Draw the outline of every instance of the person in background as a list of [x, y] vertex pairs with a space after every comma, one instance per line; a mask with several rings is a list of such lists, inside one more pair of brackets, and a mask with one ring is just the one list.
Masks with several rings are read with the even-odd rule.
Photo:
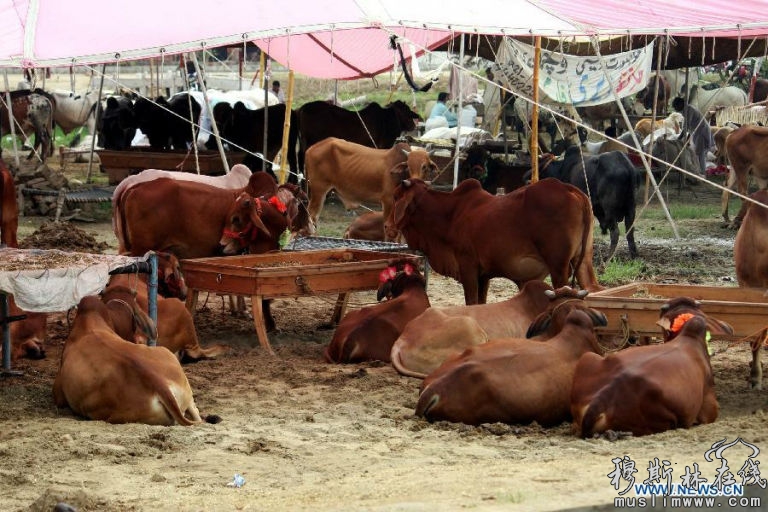
[[437, 101], [431, 111], [428, 119], [434, 119], [442, 117], [446, 119], [449, 128], [457, 126], [458, 122], [457, 116], [454, 113], [450, 111], [446, 103], [448, 99], [448, 92], [440, 92], [437, 97]]
[[702, 114], [694, 107], [686, 103], [682, 97], [677, 97], [672, 101], [672, 106], [674, 110], [683, 114], [683, 126], [679, 138], [680, 140], [684, 140], [689, 137], [699, 161], [700, 171], [701, 176], [706, 174], [706, 156], [711, 147], [714, 146], [714, 141], [710, 126]]
[[283, 92], [282, 89], [281, 91], [280, 82], [276, 80], [272, 82], [272, 92], [278, 99], [279, 103], [285, 103], [285, 97]]

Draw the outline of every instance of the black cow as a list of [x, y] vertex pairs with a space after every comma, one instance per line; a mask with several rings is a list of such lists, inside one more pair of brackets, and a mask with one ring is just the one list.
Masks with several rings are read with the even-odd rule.
[[[193, 130], [190, 124], [190, 120], [198, 122], [201, 112], [201, 107], [193, 98], [189, 99], [187, 93], [173, 95], [168, 101], [162, 96], [153, 101], [146, 98], [138, 98], [133, 106], [137, 127], [148, 137], [152, 151], [161, 151], [167, 149], [187, 149], [187, 145], [196, 140], [197, 127]], [[190, 116], [190, 104], [192, 111]]]
[[382, 149], [391, 148], [402, 132], [414, 130], [416, 126], [416, 120], [421, 120], [420, 116], [409, 108], [403, 101], [398, 100], [383, 107], [374, 102], [359, 111], [351, 111], [324, 101], [316, 101], [305, 104], [298, 110], [299, 124], [299, 168], [304, 169], [304, 153], [307, 148], [328, 137], [335, 137], [366, 146]]
[[107, 98], [105, 109], [99, 108], [97, 119], [98, 145], [104, 149], [121, 151], [130, 148], [133, 139], [136, 133], [137, 125], [133, 109], [133, 103], [131, 99], [121, 96]]
[[[274, 161], [282, 146], [286, 106], [283, 104], [270, 105], [267, 110], [267, 150], [264, 152], [264, 109], [250, 110], [242, 102], [238, 102], [233, 106], [225, 102], [220, 102], [213, 108], [213, 117], [218, 126], [221, 137], [234, 144], [234, 151], [242, 149], [265, 155], [268, 161]], [[298, 177], [296, 173], [296, 154], [295, 150], [298, 138], [298, 115], [291, 110], [287, 160], [290, 171], [288, 182], [298, 184]], [[251, 167], [255, 161], [250, 159], [242, 162], [255, 171], [262, 167]], [[216, 140], [212, 136], [207, 143], [208, 147], [213, 148]]]
[[[613, 151], [593, 156], [583, 156], [583, 164], [579, 146], [572, 146], [567, 149], [563, 160], [554, 161], [540, 169], [540, 178], [553, 177], [576, 186], [590, 197], [594, 215], [598, 219], [602, 233], [610, 232], [610, 243], [609, 258], [614, 254], [618, 241], [619, 233], [618, 222], [624, 220], [630, 257], [635, 259], [638, 255], [633, 228], [636, 207], [635, 196], [637, 181], [635, 168], [625, 153], [618, 151]], [[589, 182], [589, 192], [585, 183]]]
[[463, 173], [462, 179], [473, 178], [481, 182], [483, 189], [493, 194], [497, 193], [499, 188], [503, 188], [505, 194], [525, 185], [525, 175], [529, 167], [509, 165], [502, 160], [491, 156], [488, 150], [479, 146], [473, 146], [467, 149], [461, 169]]

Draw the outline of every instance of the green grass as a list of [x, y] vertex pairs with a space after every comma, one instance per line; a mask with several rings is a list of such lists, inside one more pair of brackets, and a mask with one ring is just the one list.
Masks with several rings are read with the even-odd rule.
[[[74, 130], [68, 134], [64, 134], [60, 127], [56, 127], [54, 133], [55, 148], [62, 145], [68, 147], [69, 147], [74, 138], [78, 135], [79, 130]], [[9, 134], [2, 137], [0, 144], [3, 149], [12, 149], [13, 147], [12, 135]], [[17, 142], [19, 149], [24, 141], [22, 137], [17, 135]], [[87, 129], [83, 128], [82, 133], [82, 137], [85, 137], [88, 133]]]
[[645, 264], [640, 260], [630, 260], [624, 261], [616, 259], [612, 259], [607, 263], [598, 277], [599, 282], [605, 286], [612, 287], [630, 283], [637, 280], [641, 276], [645, 269]]

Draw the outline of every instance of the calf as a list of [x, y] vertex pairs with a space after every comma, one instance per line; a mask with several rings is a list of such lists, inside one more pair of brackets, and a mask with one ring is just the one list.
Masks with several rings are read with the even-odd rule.
[[385, 297], [391, 299], [376, 305], [348, 313], [339, 324], [329, 345], [325, 351], [325, 359], [331, 363], [352, 363], [371, 360], [389, 361], [392, 344], [410, 321], [430, 306], [423, 277], [410, 263], [398, 263], [383, 270], [380, 279], [381, 283], [378, 294], [378, 301]]
[[[162, 347], [151, 347], [128, 343], [115, 333], [107, 306], [96, 296], [87, 296], [81, 300], [62, 354], [61, 364], [53, 385], [54, 400], [57, 407], [67, 406], [77, 414], [91, 419], [117, 423], [133, 422], [160, 425], [193, 425], [202, 421], [194, 401], [191, 388], [178, 360], [170, 351]], [[137, 333], [152, 338], [156, 333], [152, 322], [133, 301], [131, 305]]]
[[[735, 270], [739, 285], [743, 287], [768, 288], [768, 212], [764, 206], [745, 201], [741, 210], [746, 210], [745, 214], [740, 214], [744, 220], [736, 236], [734, 247]], [[768, 330], [763, 330], [752, 342], [752, 355], [750, 385], [753, 389], [762, 389], [762, 376], [761, 353]], [[749, 196], [754, 200], [768, 206], [768, 190], [762, 189]]]
[[[215, 345], [204, 348], [200, 346], [192, 315], [183, 302], [176, 298], [168, 298], [157, 296], [157, 345], [166, 348], [177, 356], [180, 361], [196, 361], [202, 359], [215, 358], [229, 350], [225, 345]], [[133, 299], [144, 312], [148, 309], [148, 286], [145, 278], [124, 274], [112, 276], [107, 287], [101, 295], [103, 302], [115, 311], [111, 315], [115, 328], [115, 332], [122, 338], [128, 341], [134, 341], [132, 320], [133, 312], [129, 305]]]
[[603, 233], [610, 232], [610, 245], [608, 259], [613, 255], [618, 244], [619, 232], [618, 223], [624, 220], [630, 257], [636, 258], [638, 253], [634, 238], [636, 175], [635, 168], [625, 153], [617, 151], [609, 152], [593, 156], [581, 156], [579, 147], [573, 146], [567, 149], [563, 160], [552, 162], [540, 171], [540, 178], [553, 177], [577, 187], [589, 196], [594, 214], [598, 220]]
[[373, 212], [368, 212], [357, 217], [350, 224], [344, 233], [342, 238], [349, 239], [353, 239], [377, 241], [384, 241], [384, 219], [383, 212]]
[[534, 280], [525, 284], [521, 291], [511, 298], [498, 303], [477, 305], [430, 308], [409, 322], [392, 346], [391, 361], [396, 370], [404, 375], [423, 379], [447, 360], [468, 348], [485, 343], [490, 338], [519, 338], [527, 336], [529, 332], [537, 332], [537, 339], [549, 339], [562, 329], [568, 312], [574, 308], [584, 309], [594, 316], [597, 312], [587, 307], [583, 299], [587, 294], [585, 290], [577, 291], [565, 286], [555, 290], [543, 281]]
[[400, 184], [395, 188], [393, 213], [385, 222], [385, 231], [392, 239], [400, 230], [410, 248], [423, 251], [435, 271], [458, 280], [462, 283], [466, 304], [485, 303], [490, 280], [495, 277], [505, 277], [515, 282], [519, 288], [530, 280], [542, 280], [549, 274], [555, 287], [566, 286], [573, 272], [582, 287], [588, 290], [603, 289], [598, 283], [592, 263], [592, 213], [588, 198], [577, 188], [553, 179], [544, 179], [502, 196], [494, 196], [483, 190], [478, 180], [464, 180], [452, 193], [430, 190], [426, 183], [418, 179], [405, 179], [398, 174], [392, 177]]
[[516, 338], [498, 339], [466, 350], [460, 356], [445, 363], [424, 380], [415, 413], [431, 421], [443, 420], [473, 424], [497, 422], [526, 424], [535, 421], [544, 426], [556, 425], [569, 418], [571, 383], [577, 362], [584, 353], [596, 354], [601, 352], [594, 331], [594, 325], [607, 325], [606, 317], [600, 313], [591, 316], [575, 308], [567, 316], [562, 331], [549, 340], [539, 342]]
[[[407, 144], [399, 143], [389, 149], [375, 149], [332, 137], [325, 139], [310, 147], [306, 152], [306, 171], [310, 197], [309, 210], [312, 220], [316, 224], [323, 207], [327, 193], [333, 188], [347, 209], [358, 208], [361, 202], [376, 202], [381, 204], [384, 218], [387, 218], [392, 206], [392, 196], [395, 185], [389, 174], [394, 169], [399, 172], [407, 168], [409, 177], [426, 178], [438, 169], [431, 160], [428, 152], [421, 150], [411, 150]], [[385, 240], [395, 239], [387, 237], [385, 232]]]
[[718, 415], [719, 408], [714, 389], [714, 380], [708, 352], [708, 331], [732, 333], [730, 326], [718, 320], [706, 317], [701, 311], [697, 302], [688, 298], [676, 298], [662, 306], [659, 323], [665, 339], [663, 344], [634, 347], [602, 357], [595, 354], [585, 354], [579, 361], [574, 375], [571, 396], [571, 411], [574, 421], [574, 431], [583, 438], [610, 430], [631, 432], [635, 435], [653, 434], [670, 429], [714, 422]]

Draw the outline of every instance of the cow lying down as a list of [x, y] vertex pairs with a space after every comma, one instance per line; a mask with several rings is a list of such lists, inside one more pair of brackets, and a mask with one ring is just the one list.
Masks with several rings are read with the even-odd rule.
[[469, 305], [430, 308], [409, 322], [392, 346], [391, 361], [396, 370], [404, 375], [423, 378], [439, 367], [443, 362], [459, 354], [466, 349], [486, 342], [490, 339], [511, 337], [520, 338], [525, 337], [534, 322], [543, 327], [536, 338], [549, 339], [562, 329], [568, 312], [575, 307], [588, 309], [583, 299], [587, 294], [586, 290], [578, 291], [566, 286], [554, 290], [544, 281], [534, 280], [525, 284], [519, 293], [507, 300], [491, 304]]
[[[535, 421], [544, 426], [559, 424], [569, 418], [572, 379], [577, 362], [584, 353], [601, 353], [594, 330], [594, 325], [607, 325], [606, 317], [600, 312], [573, 308], [567, 315], [562, 331], [547, 341], [537, 341], [519, 338], [511, 338], [492, 340], [485, 344], [469, 348], [459, 356], [446, 362], [424, 380], [415, 413], [431, 421], [444, 420], [475, 425], [492, 422], [519, 423], [525, 424]], [[535, 335], [544, 325], [538, 325], [528, 334]]]
[[732, 329], [728, 324], [704, 315], [700, 310], [698, 302], [688, 298], [675, 298], [662, 307], [659, 323], [663, 330], [665, 342], [661, 344], [633, 347], [602, 357], [596, 354], [585, 354], [579, 361], [574, 375], [571, 402], [574, 430], [577, 435], [587, 437], [610, 430], [628, 432], [639, 436], [714, 422], [718, 416], [719, 408], [714, 389], [714, 379], [708, 351], [708, 333], [732, 334]]
[[425, 310], [430, 304], [426, 291], [424, 277], [409, 263], [398, 262], [382, 271], [380, 278], [380, 285], [377, 298], [380, 302], [385, 297], [390, 300], [351, 312], [344, 317], [339, 324], [329, 345], [324, 354], [327, 362], [350, 363], [372, 360], [389, 362], [392, 345], [408, 322]]
[[[192, 425], [203, 421], [195, 404], [189, 383], [176, 357], [168, 349], [127, 343], [114, 332], [108, 308], [98, 296], [87, 296], [80, 301], [70, 334], [66, 340], [60, 367], [53, 386], [54, 401], [57, 407], [68, 407], [77, 414], [91, 419], [117, 423], [133, 422], [160, 425]], [[136, 334], [139, 338], [153, 336], [155, 329], [152, 322], [133, 301], [130, 306], [133, 310]], [[208, 417], [206, 421], [217, 422], [219, 417]]]

